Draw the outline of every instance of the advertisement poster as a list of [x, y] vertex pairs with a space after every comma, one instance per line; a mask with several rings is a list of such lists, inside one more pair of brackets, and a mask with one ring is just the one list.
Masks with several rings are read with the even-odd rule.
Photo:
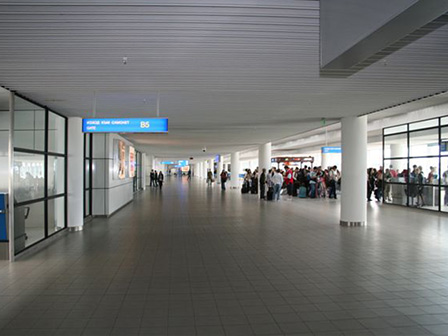
[[119, 179], [125, 179], [126, 175], [126, 146], [124, 142], [120, 140], [114, 140], [114, 178]]
[[129, 177], [131, 177], [131, 178], [135, 176], [136, 160], [135, 155], [135, 151], [134, 147], [129, 146]]

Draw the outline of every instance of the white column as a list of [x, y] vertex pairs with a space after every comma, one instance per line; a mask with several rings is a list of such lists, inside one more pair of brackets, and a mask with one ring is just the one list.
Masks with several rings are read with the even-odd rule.
[[367, 185], [367, 115], [360, 117], [350, 117], [342, 118], [342, 165], [343, 169], [342, 174], [341, 215], [340, 224], [348, 226], [363, 225], [366, 223], [367, 215], [367, 205], [366, 201]]
[[231, 179], [230, 184], [231, 188], [239, 188], [240, 184], [239, 182], [240, 164], [240, 154], [239, 152], [235, 152], [231, 154]]
[[203, 162], [199, 162], [198, 166], [199, 164], [198, 174], [199, 178], [203, 178]]
[[203, 164], [203, 178], [206, 179], [207, 177], [208, 166], [208, 162], [206, 161], [204, 161]]
[[261, 173], [263, 168], [266, 169], [266, 173], [271, 167], [271, 166], [272, 144], [270, 142], [259, 146], [258, 165], [260, 174]]
[[146, 190], [146, 180], [147, 172], [149, 175], [149, 171], [147, 171], [147, 160], [146, 153], [142, 153], [141, 156], [142, 160], [141, 165], [142, 172], [141, 173], [142, 182], [141, 182], [143, 190]]
[[223, 169], [225, 168], [223, 168], [224, 164], [223, 166], [223, 160], [221, 155], [218, 162], [217, 169], [216, 180], [219, 185], [221, 182], [220, 175]]
[[68, 133], [67, 174], [67, 187], [68, 203], [67, 207], [68, 213], [68, 226], [69, 230], [74, 231], [82, 230], [84, 221], [83, 216], [83, 208], [84, 200], [83, 185], [84, 161], [83, 144], [84, 142], [82, 130], [82, 118], [73, 117], [68, 119]]

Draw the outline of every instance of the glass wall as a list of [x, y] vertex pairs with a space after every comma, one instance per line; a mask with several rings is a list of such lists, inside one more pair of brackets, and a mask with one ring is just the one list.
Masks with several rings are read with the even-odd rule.
[[66, 119], [54, 112], [16, 96], [15, 100], [14, 123], [14, 152], [13, 173], [14, 195], [15, 200], [14, 217], [15, 238], [14, 247], [16, 254], [59, 231], [66, 228]]
[[431, 210], [448, 212], [448, 128], [444, 125], [448, 122], [448, 118], [436, 118], [392, 127], [383, 129], [384, 179], [384, 202], [394, 204]]

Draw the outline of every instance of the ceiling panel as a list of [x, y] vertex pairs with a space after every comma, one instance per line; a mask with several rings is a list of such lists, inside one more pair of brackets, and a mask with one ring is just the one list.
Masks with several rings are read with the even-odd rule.
[[[448, 28], [444, 26], [373, 65], [348, 78], [320, 78], [319, 73], [319, 2], [299, 0], [250, 0], [214, 1], [210, 0], [162, 1], [53, 1], [17, 1], [0, 1], [0, 83], [60, 112], [72, 116], [92, 116], [96, 98], [96, 117], [117, 116], [156, 116], [157, 94], [160, 98], [160, 115], [170, 119], [170, 134], [158, 137], [137, 135], [128, 137], [158, 156], [179, 156], [202, 155], [202, 147], [207, 146], [209, 153], [226, 153], [299, 133], [319, 126], [321, 117], [337, 119], [343, 116], [363, 114], [447, 89], [446, 80], [448, 73]], [[127, 65], [122, 64], [123, 56], [128, 58]]]

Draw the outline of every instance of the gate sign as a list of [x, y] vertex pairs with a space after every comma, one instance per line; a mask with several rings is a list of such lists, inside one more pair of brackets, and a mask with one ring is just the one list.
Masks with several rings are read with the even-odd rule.
[[341, 147], [333, 146], [326, 146], [321, 148], [322, 150], [322, 154], [338, 154], [342, 153]]
[[168, 133], [168, 118], [101, 118], [99, 119], [83, 119], [83, 132], [86, 133]]

